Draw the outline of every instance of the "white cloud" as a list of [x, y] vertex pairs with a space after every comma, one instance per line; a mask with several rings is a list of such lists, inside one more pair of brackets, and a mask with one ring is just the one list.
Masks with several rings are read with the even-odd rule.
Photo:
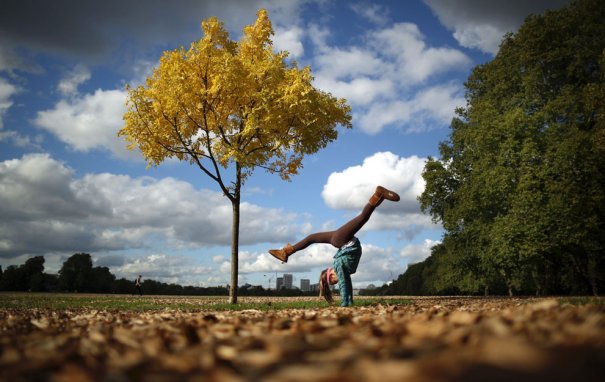
[[480, 25], [467, 24], [456, 26], [453, 35], [454, 37], [461, 45], [465, 47], [477, 49], [487, 53], [496, 54], [498, 50], [501, 40], [506, 32], [492, 25], [478, 24]]
[[320, 69], [322, 76], [336, 79], [370, 75], [377, 75], [381, 73], [385, 64], [373, 51], [359, 47], [351, 47], [348, 49], [344, 49], [332, 47], [323, 51], [321, 55], [317, 56], [315, 60]]
[[[377, 99], [386, 98], [392, 98], [396, 93], [396, 85], [390, 80], [383, 78], [358, 77], [351, 80], [339, 80], [321, 73], [316, 78], [315, 82], [316, 86], [322, 89], [329, 89], [334, 94], [340, 97], [344, 96], [351, 105], [360, 107], [371, 106]], [[359, 126], [366, 132], [371, 133], [367, 126]], [[385, 125], [380, 125], [381, 128]]]
[[[264, 7], [268, 10], [271, 21], [275, 25], [291, 25], [300, 21], [301, 7], [308, 3], [319, 2], [323, 0], [291, 0], [287, 1], [279, 0], [255, 0], [254, 2], [247, 0], [242, 0], [240, 4], [236, 4], [236, 8], [242, 11], [242, 16], [246, 18], [248, 24], [254, 21], [251, 17], [257, 10]], [[242, 3], [248, 5], [251, 2], [249, 10], [242, 10]]]
[[78, 65], [63, 78], [59, 83], [57, 87], [61, 95], [66, 96], [75, 96], [78, 92], [78, 86], [83, 83], [87, 81], [91, 78], [91, 74], [89, 70], [85, 67], [81, 65]]
[[372, 32], [371, 39], [377, 52], [382, 52], [394, 66], [402, 66], [398, 70], [398, 80], [406, 85], [416, 84], [425, 81], [429, 76], [460, 68], [469, 66], [471, 61], [465, 54], [454, 48], [438, 48], [427, 46], [424, 35], [420, 31], [416, 24], [408, 23], [396, 23], [392, 27]]
[[412, 108], [411, 102], [399, 100], [392, 101], [376, 102], [370, 105], [366, 111], [354, 114], [354, 120], [363, 131], [369, 134], [376, 134], [381, 132], [386, 126], [398, 123], [404, 123], [411, 120]]
[[463, 90], [458, 83], [449, 83], [430, 87], [422, 90], [417, 93], [412, 103], [412, 108], [415, 113], [429, 112], [433, 119], [438, 120], [443, 123], [449, 122], [453, 115], [452, 111], [457, 107], [465, 105], [466, 102], [464, 97]]
[[[23, 148], [32, 148], [39, 149], [42, 140], [40, 136], [32, 137], [24, 135], [20, 132], [13, 130], [4, 130], [4, 118], [9, 109], [13, 106], [14, 103], [12, 97], [18, 93], [21, 89], [15, 85], [0, 77], [0, 142], [10, 142], [13, 146]], [[0, 49], [0, 60], [2, 60], [2, 49]], [[0, 72], [2, 69], [2, 63], [0, 62]]]
[[445, 84], [436, 82], [441, 76], [451, 72], [463, 70], [470, 66], [472, 60], [459, 50], [446, 47], [433, 47], [428, 45], [424, 36], [415, 24], [407, 23], [398, 23], [383, 28], [370, 31], [357, 45], [345, 47], [333, 47], [328, 42], [330, 35], [328, 31], [317, 26], [310, 26], [309, 35], [318, 53], [314, 56], [315, 85], [337, 96], [346, 98], [354, 108], [354, 124], [366, 133], [375, 134], [390, 126], [397, 126], [406, 132], [421, 132], [446, 126], [454, 115], [455, 108], [464, 104], [462, 85]]
[[322, 196], [327, 205], [333, 208], [360, 211], [374, 192], [377, 185], [382, 185], [400, 194], [401, 200], [395, 203], [386, 201], [376, 210], [364, 229], [373, 230], [394, 229], [403, 230], [407, 238], [412, 237], [423, 228], [435, 228], [428, 217], [420, 212], [419, 204], [416, 198], [423, 192], [425, 184], [421, 174], [424, 167], [425, 159], [414, 156], [403, 158], [389, 152], [379, 152], [365, 159], [361, 165], [350, 167], [340, 172], [331, 173], [323, 189]]
[[127, 159], [140, 159], [140, 155], [126, 149], [126, 143], [118, 137], [117, 133], [123, 125], [122, 117], [125, 111], [126, 92], [119, 90], [106, 90], [98, 89], [94, 93], [75, 96], [69, 100], [61, 100], [51, 109], [38, 112], [34, 122], [39, 127], [48, 131], [75, 150], [86, 152], [101, 149], [109, 151], [118, 158]]
[[33, 137], [28, 136], [20, 134], [18, 132], [11, 130], [6, 130], [4, 131], [0, 131], [0, 142], [6, 141], [7, 142], [11, 142], [13, 146], [20, 148], [31, 148], [41, 150], [42, 136], [40, 135]]
[[284, 50], [288, 51], [290, 54], [290, 56], [295, 58], [303, 56], [304, 52], [304, 47], [302, 41], [303, 35], [303, 31], [299, 26], [294, 26], [289, 28], [281, 28], [279, 27], [275, 28], [275, 34], [273, 40], [274, 44], [274, 48], [279, 51]]
[[440, 241], [425, 239], [422, 243], [416, 244], [410, 244], [403, 248], [400, 252], [400, 256], [404, 258], [407, 262], [409, 264], [420, 262], [426, 259], [431, 253], [431, 248], [440, 243]]
[[450, 83], [426, 88], [417, 92], [412, 99], [376, 102], [370, 105], [365, 113], [356, 113], [353, 118], [362, 130], [369, 134], [377, 134], [387, 126], [395, 124], [406, 125], [406, 133], [423, 132], [433, 130], [448, 124], [454, 115], [455, 108], [466, 104], [461, 86], [454, 83]]
[[399, 274], [403, 273], [402, 265], [394, 250], [390, 248], [384, 248], [370, 244], [364, 244], [362, 251], [362, 256], [356, 273], [351, 277], [355, 287], [361, 287], [371, 283], [380, 285], [385, 282], [395, 279]]
[[245, 187], [242, 191], [243, 195], [249, 196], [252, 195], [257, 195], [272, 196], [274, 192], [274, 188], [267, 188], [248, 186], [249, 187]]
[[3, 127], [3, 120], [4, 116], [8, 110], [13, 104], [11, 97], [18, 92], [18, 88], [1, 77], [0, 78], [0, 129], [4, 128]]
[[157, 65], [157, 62], [154, 62], [146, 60], [139, 60], [132, 65], [133, 77], [129, 83], [133, 88], [146, 83], [146, 79], [152, 74], [154, 69]]
[[199, 286], [202, 278], [207, 277], [213, 274], [215, 270], [211, 267], [201, 265], [197, 264], [195, 260], [183, 255], [173, 254], [169, 255], [161, 253], [138, 257], [124, 261], [125, 264], [111, 268], [111, 272], [115, 274], [117, 278], [122, 277], [129, 279], [135, 279], [138, 275], [142, 275], [143, 279], [151, 279], [162, 282], [169, 283], [176, 283], [182, 285], [192, 285]]
[[320, 52], [326, 52], [329, 48], [327, 42], [331, 34], [329, 29], [316, 23], [311, 22], [306, 28], [308, 36], [312, 43], [315, 48]]
[[367, 3], [359, 2], [361, 3], [355, 3], [350, 5], [350, 7], [353, 11], [369, 21], [375, 24], [379, 25], [383, 25], [389, 22], [389, 10], [384, 6], [379, 4], [375, 4]]
[[496, 54], [503, 36], [508, 32], [515, 32], [530, 13], [541, 13], [548, 9], [555, 9], [567, 4], [570, 0], [534, 0], [530, 1], [522, 0], [496, 1], [470, 0], [459, 0], [454, 2], [446, 0], [423, 0], [438, 17], [443, 25], [453, 31], [454, 38], [463, 46], [470, 48], [476, 48], [487, 53]]
[[[123, 250], [142, 247], [195, 248], [207, 246], [229, 246], [231, 235], [231, 204], [221, 194], [207, 190], [197, 190], [189, 183], [171, 178], [157, 180], [149, 177], [133, 178], [125, 175], [105, 174], [89, 174], [76, 179], [72, 170], [46, 154], [30, 154], [22, 158], [0, 162], [0, 237], [0, 257], [12, 257], [25, 253]], [[249, 203], [241, 203], [240, 245], [274, 241], [282, 242], [299, 235], [301, 226], [294, 223], [296, 216], [280, 210], [263, 208]]]
[[398, 209], [410, 212], [416, 212], [418, 208], [417, 196], [424, 190], [424, 181], [420, 175], [424, 167], [425, 159], [414, 156], [407, 158], [402, 158], [390, 152], [379, 152], [364, 159], [361, 165], [350, 167], [340, 172], [334, 172], [329, 176], [322, 193], [325, 202], [332, 208], [357, 209], [362, 209], [374, 191], [377, 185], [382, 185], [398, 193], [402, 200], [396, 204]]
[[[458, 50], [444, 47], [438, 48], [427, 46], [424, 35], [420, 31], [417, 25], [410, 23], [398, 23], [388, 27], [371, 31], [362, 41], [363, 45], [344, 48], [329, 46], [326, 40], [330, 34], [316, 27], [310, 32], [313, 42], [320, 53], [314, 58], [318, 72], [318, 76], [324, 76], [335, 80], [345, 78], [355, 79], [359, 76], [376, 76], [394, 81], [400, 86], [408, 87], [422, 83], [432, 76], [449, 71], [458, 70], [469, 66], [471, 61], [465, 54]], [[345, 95], [334, 92], [340, 97]]]
[[[73, 170], [50, 158], [48, 154], [31, 154], [19, 159], [8, 160], [0, 163], [0, 191], [2, 215], [5, 221], [12, 218], [18, 221], [29, 220], [33, 221], [55, 216], [62, 220], [74, 221], [85, 216], [90, 213], [104, 213], [106, 205], [102, 201], [101, 195], [89, 192], [85, 194], [72, 187]], [[84, 200], [83, 196], [93, 197], [91, 202]], [[98, 208], [92, 208], [96, 205], [90, 203], [97, 203]]]

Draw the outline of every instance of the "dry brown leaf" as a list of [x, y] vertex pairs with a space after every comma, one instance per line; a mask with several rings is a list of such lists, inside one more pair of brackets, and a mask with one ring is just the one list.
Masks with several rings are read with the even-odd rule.
[[[189, 380], [212, 381], [278, 380], [305, 381], [391, 381], [412, 380], [416, 382], [465, 380], [519, 380], [519, 376], [531, 376], [531, 380], [550, 379], [570, 380], [566, 376], [573, 375], [573, 380], [594, 381], [602, 379], [598, 372], [605, 357], [605, 309], [598, 305], [578, 306], [560, 303], [554, 299], [486, 298], [414, 298], [411, 305], [350, 308], [298, 309], [269, 311], [249, 310], [234, 312], [195, 312], [162, 310], [158, 312], [112, 312], [81, 309], [76, 311], [30, 310], [8, 310], [0, 308], [0, 380], [68, 380], [74, 378], [100, 380]], [[264, 304], [271, 300], [259, 298]]]
[[480, 315], [466, 311], [453, 311], [448, 317], [449, 321], [453, 324], [458, 325], [471, 325], [478, 321]]
[[49, 324], [49, 320], [45, 317], [44, 317], [40, 319], [32, 319], [30, 320], [31, 324], [35, 326], [40, 329], [44, 329], [48, 328]]

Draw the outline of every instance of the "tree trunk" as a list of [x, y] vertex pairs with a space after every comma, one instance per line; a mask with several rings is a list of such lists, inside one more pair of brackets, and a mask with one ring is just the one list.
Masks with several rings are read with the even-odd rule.
[[597, 266], [595, 258], [589, 254], [588, 255], [588, 272], [591, 289], [593, 296], [598, 297], [598, 285], [596, 272]]
[[237, 304], [238, 276], [238, 262], [239, 230], [240, 208], [239, 200], [232, 203], [233, 214], [232, 225], [232, 242], [231, 246], [232, 251], [231, 256], [231, 277], [230, 294], [229, 303], [233, 304]]
[[536, 296], [540, 296], [542, 295], [543, 285], [543, 276], [540, 276], [538, 271], [532, 271], [532, 277], [534, 284], [535, 288], [535, 294]]
[[500, 269], [500, 272], [503, 277], [503, 278], [508, 290], [508, 293], [509, 297], [513, 297], [513, 283], [512, 278], [510, 278], [509, 279], [508, 274], [504, 269]]
[[229, 296], [230, 294], [229, 303], [232, 304], [237, 304], [238, 282], [238, 263], [239, 241], [240, 210], [240, 200], [241, 178], [241, 167], [236, 163], [236, 181], [234, 185], [234, 189], [232, 203], [233, 216], [232, 217], [232, 242], [231, 249], [232, 247], [231, 264], [231, 282]]
[[584, 254], [583, 258], [578, 259], [577, 253], [572, 253], [572, 255], [570, 256], [577, 274], [580, 278], [584, 281], [586, 289], [586, 293], [590, 293], [591, 290], [596, 297], [596, 285], [591, 279], [591, 275], [589, 262], [588, 255]]

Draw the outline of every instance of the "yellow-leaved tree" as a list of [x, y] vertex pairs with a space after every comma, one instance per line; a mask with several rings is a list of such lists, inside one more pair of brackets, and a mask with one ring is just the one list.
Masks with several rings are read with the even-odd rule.
[[[255, 24], [245, 27], [240, 42], [231, 41], [221, 21], [214, 17], [202, 21], [203, 38], [191, 44], [189, 51], [182, 48], [164, 52], [159, 63], [144, 85], [128, 89], [127, 111], [124, 116], [125, 124], [118, 134], [129, 142], [129, 149], [139, 148], [149, 165], [157, 166], [166, 159], [175, 157], [197, 166], [208, 176], [217, 182], [224, 195], [231, 201], [233, 211], [230, 303], [237, 303], [238, 269], [238, 257], [241, 187], [257, 166], [288, 180], [301, 168], [304, 155], [314, 153], [336, 139], [338, 124], [351, 129], [350, 108], [344, 99], [338, 99], [329, 94], [313, 87], [310, 67], [299, 69], [296, 64], [286, 62], [287, 52], [274, 52], [271, 37], [273, 33], [272, 24], [265, 9], [260, 9]], [[230, 180], [225, 179], [224, 174], [229, 174]]]

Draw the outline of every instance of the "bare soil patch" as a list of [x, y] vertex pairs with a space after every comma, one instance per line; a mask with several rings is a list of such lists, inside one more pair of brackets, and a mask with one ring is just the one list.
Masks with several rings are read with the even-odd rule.
[[605, 306], [601, 304], [573, 305], [554, 299], [490, 298], [411, 298], [413, 303], [408, 305], [380, 305], [368, 307], [307, 309], [222, 311], [179, 311], [127, 312], [87, 309], [68, 310], [0, 308], [0, 379], [9, 381], [30, 380], [70, 381], [186, 380], [197, 381], [480, 381], [602, 381], [605, 374]]

